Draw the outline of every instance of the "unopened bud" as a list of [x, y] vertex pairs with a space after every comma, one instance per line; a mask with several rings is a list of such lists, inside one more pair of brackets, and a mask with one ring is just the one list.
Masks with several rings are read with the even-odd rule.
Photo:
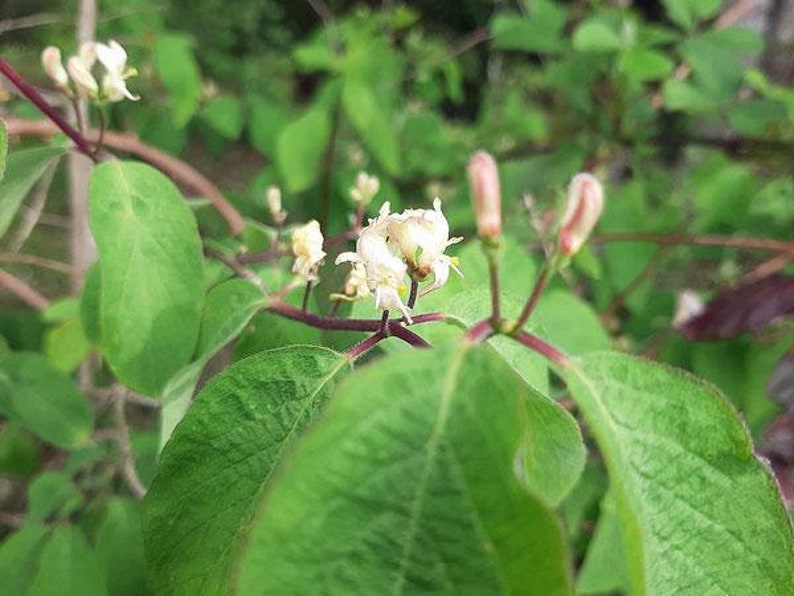
[[378, 192], [380, 187], [379, 179], [375, 175], [370, 176], [364, 172], [360, 172], [357, 176], [355, 181], [355, 185], [350, 191], [350, 195], [354, 202], [363, 207], [367, 206]]
[[283, 224], [287, 214], [282, 208], [282, 197], [280, 188], [276, 186], [269, 186], [266, 191], [266, 201], [268, 210], [274, 222], [278, 225]]
[[603, 190], [600, 182], [593, 175], [586, 173], [580, 173], [573, 178], [568, 188], [567, 205], [559, 231], [558, 242], [559, 251], [565, 255], [572, 256], [579, 251], [591, 233], [601, 214], [603, 207]]
[[61, 52], [57, 47], [49, 46], [43, 50], [41, 58], [43, 67], [48, 76], [53, 80], [57, 88], [65, 90], [68, 86], [68, 74], [62, 63]]
[[501, 194], [500, 185], [496, 163], [491, 155], [483, 151], [479, 151], [472, 156], [467, 166], [467, 170], [473, 198], [477, 230], [481, 238], [492, 240], [498, 239], [501, 235], [502, 228], [501, 215]]
[[685, 290], [678, 295], [676, 303], [676, 308], [671, 325], [676, 329], [681, 329], [687, 325], [690, 321], [696, 318], [704, 312], [706, 308], [705, 304], [696, 293], [691, 290]]
[[72, 56], [67, 63], [67, 69], [76, 87], [79, 96], [88, 99], [96, 99], [99, 92], [99, 86], [91, 71], [91, 66], [79, 56]]

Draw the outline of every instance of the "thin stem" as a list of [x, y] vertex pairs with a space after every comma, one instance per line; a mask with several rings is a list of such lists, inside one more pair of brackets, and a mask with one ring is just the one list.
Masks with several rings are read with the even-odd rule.
[[428, 348], [432, 347], [430, 344], [418, 335], [405, 327], [400, 323], [394, 322], [389, 323], [389, 330], [390, 334], [417, 348]]
[[341, 305], [341, 299], [337, 299], [335, 300], [334, 300], [327, 314], [327, 317], [331, 318], [335, 317], [338, 310]]
[[381, 317], [380, 322], [380, 326], [378, 332], [384, 334], [384, 336], [388, 336], [389, 332], [389, 310], [384, 310]]
[[29, 84], [22, 76], [18, 74], [6, 60], [0, 57], [0, 70], [13, 85], [44, 114], [63, 132], [74, 142], [78, 150], [96, 162], [97, 160], [93, 153], [93, 149], [88, 141], [73, 127], [48, 103], [43, 98], [34, 87]]
[[356, 359], [374, 347], [374, 346], [387, 337], [385, 335], [378, 331], [352, 347], [345, 352], [346, 356], [351, 359]]
[[499, 275], [497, 257], [494, 250], [486, 250], [486, 256], [488, 263], [490, 289], [492, 309], [491, 321], [495, 323], [500, 320], [501, 316], [500, 307], [500, 292]]
[[141, 481], [138, 475], [130, 441], [129, 428], [126, 422], [125, 413], [125, 404], [124, 393], [127, 389], [121, 389], [116, 392], [114, 404], [114, 416], [117, 433], [117, 443], [119, 451], [120, 465], [121, 471], [130, 490], [137, 500], [142, 500], [146, 494], [147, 490]]
[[85, 136], [87, 128], [84, 116], [84, 111], [81, 107], [79, 100], [75, 97], [70, 100], [70, 103], [74, 112], [74, 116], [77, 124], [77, 129], [81, 135]]
[[104, 113], [104, 108], [100, 107], [97, 110], [99, 126], [99, 132], [95, 148], [95, 155], [98, 157], [103, 147], [105, 131], [106, 131], [106, 119]]
[[49, 299], [44, 296], [25, 282], [13, 275], [0, 269], [0, 286], [14, 294], [21, 300], [36, 310], [41, 311], [45, 310], [50, 304]]
[[410, 292], [407, 304], [408, 309], [413, 309], [417, 300], [419, 283], [415, 280], [412, 279], [411, 282]]
[[533, 288], [532, 292], [523, 309], [515, 325], [515, 329], [521, 329], [525, 324], [536, 307], [543, 292], [547, 286], [552, 271], [552, 267], [546, 262], [543, 267], [539, 276]]
[[274, 261], [281, 257], [289, 254], [289, 252], [276, 247], [264, 251], [239, 255], [237, 259], [240, 264], [245, 264]]
[[312, 289], [312, 281], [307, 281], [302, 301], [302, 311], [307, 312]]
[[538, 337], [520, 329], [517, 333], [509, 335], [515, 340], [543, 356], [554, 363], [562, 366], [568, 363], [568, 357], [563, 353], [554, 347]]
[[258, 275], [252, 270], [239, 263], [238, 260], [231, 256], [226, 254], [221, 251], [209, 246], [205, 246], [205, 253], [221, 262], [229, 268], [238, 276], [251, 282], [265, 294], [267, 289], [264, 283]]
[[601, 320], [605, 322], [609, 320], [616, 312], [621, 309], [630, 295], [639, 288], [642, 284], [651, 274], [659, 263], [670, 251], [669, 246], [656, 251], [643, 268], [621, 291], [616, 294], [608, 306], [604, 309], [600, 315]]
[[[314, 314], [310, 312], [305, 312], [293, 306], [280, 301], [274, 301], [265, 308], [268, 311], [288, 319], [300, 321], [312, 327], [328, 330], [339, 330], [352, 331], [375, 332], [379, 330], [381, 325], [381, 319], [343, 319], [327, 317]], [[414, 324], [445, 320], [445, 315], [438, 313], [429, 313], [425, 315], [418, 315], [414, 320]], [[404, 322], [403, 318], [388, 322], [390, 333], [396, 335], [395, 328], [402, 326]]]
[[767, 250], [781, 252], [794, 252], [794, 241], [783, 241], [766, 238], [743, 237], [719, 235], [693, 235], [678, 233], [616, 232], [595, 235], [589, 241], [597, 244], [613, 242], [644, 242], [662, 245], [680, 245], [728, 247], [748, 249]]
[[496, 323], [489, 318], [476, 323], [471, 327], [470, 327], [464, 336], [464, 341], [468, 342], [474, 345], [479, 345], [491, 337], [496, 334]]
[[73, 267], [69, 264], [47, 258], [34, 255], [18, 254], [0, 253], [0, 262], [15, 264], [22, 264], [52, 270], [70, 276], [73, 272]]

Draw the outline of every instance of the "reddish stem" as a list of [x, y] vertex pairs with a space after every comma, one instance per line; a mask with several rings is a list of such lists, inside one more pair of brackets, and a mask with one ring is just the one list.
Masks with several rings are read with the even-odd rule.
[[536, 307], [539, 300], [547, 285], [549, 279], [550, 269], [548, 265], [544, 265], [543, 269], [536, 282], [531, 294], [520, 315], [516, 323], [516, 328], [521, 329], [529, 318]]
[[54, 123], [63, 132], [73, 141], [80, 152], [84, 154], [95, 162], [99, 162], [92, 147], [85, 137], [83, 136], [64, 119], [38, 92], [35, 88], [28, 83], [22, 76], [18, 74], [6, 60], [0, 57], [0, 70], [17, 89]]
[[476, 345], [480, 344], [495, 334], [495, 322], [490, 318], [479, 321], [469, 328], [469, 329], [464, 336], [464, 340]]
[[554, 363], [561, 366], [567, 364], [568, 358], [565, 354], [558, 350], [554, 347], [538, 337], [530, 333], [524, 331], [520, 331], [514, 335], [509, 335], [515, 340], [543, 356]]
[[351, 359], [356, 359], [374, 347], [378, 343], [387, 337], [379, 332], [377, 332], [355, 345], [346, 351], [346, 355]]

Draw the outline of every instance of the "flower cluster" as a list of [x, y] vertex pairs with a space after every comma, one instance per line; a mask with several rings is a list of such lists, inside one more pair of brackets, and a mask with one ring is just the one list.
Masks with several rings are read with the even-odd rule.
[[345, 295], [337, 297], [355, 301], [373, 295], [376, 307], [382, 310], [398, 310], [410, 322], [410, 308], [401, 299], [407, 293], [406, 276], [417, 283], [433, 275], [433, 283], [421, 293], [427, 293], [444, 285], [448, 279], [450, 267], [459, 273], [456, 259], [444, 254], [449, 245], [459, 242], [461, 238], [449, 238], [449, 225], [441, 210], [441, 201], [435, 198], [432, 209], [408, 209], [400, 213], [390, 213], [390, 203], [384, 203], [377, 217], [370, 220], [368, 225], [362, 229], [356, 244], [356, 251], [341, 253], [336, 260], [336, 264], [349, 263], [353, 265], [345, 287]]
[[[138, 98], [127, 89], [126, 80], [138, 73], [135, 69], [127, 66], [127, 54], [121, 45], [112, 40], [106, 44], [95, 42], [86, 42], [80, 45], [77, 54], [69, 58], [64, 69], [60, 50], [53, 46], [47, 47], [42, 53], [42, 64], [47, 74], [53, 81], [57, 88], [71, 97], [76, 97], [99, 102], [118, 102], [124, 99], [137, 100]], [[97, 62], [104, 68], [101, 74], [101, 84], [93, 72]]]

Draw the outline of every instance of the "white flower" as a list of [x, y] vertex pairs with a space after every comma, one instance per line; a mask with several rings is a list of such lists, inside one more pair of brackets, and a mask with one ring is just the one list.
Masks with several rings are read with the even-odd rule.
[[364, 299], [372, 295], [368, 286], [366, 269], [361, 262], [353, 262], [351, 270], [345, 283], [343, 294], [332, 294], [330, 298], [351, 301], [356, 301]]
[[69, 75], [63, 65], [60, 50], [56, 47], [50, 46], [44, 49], [41, 56], [43, 68], [48, 75], [53, 81], [58, 89], [66, 89], [68, 86]]
[[126, 98], [134, 101], [140, 99], [127, 89], [126, 79], [137, 74], [137, 70], [126, 66], [127, 54], [123, 47], [114, 40], [110, 40], [108, 44], [96, 43], [96, 57], [106, 70], [103, 80], [102, 86], [103, 98], [111, 102], [117, 102]]
[[346, 252], [339, 255], [336, 260], [336, 264], [347, 262], [354, 263], [354, 267], [363, 266], [369, 291], [374, 294], [376, 308], [383, 310], [399, 310], [410, 324], [410, 311], [400, 298], [406, 291], [405, 280], [407, 265], [396, 253], [388, 239], [389, 210], [390, 206], [387, 201], [382, 207], [377, 218], [369, 220], [369, 225], [362, 230], [357, 242], [356, 252]]
[[350, 195], [354, 202], [362, 207], [366, 207], [377, 193], [380, 187], [379, 179], [375, 176], [371, 176], [361, 171], [356, 177], [355, 186], [350, 191]]
[[677, 296], [676, 308], [672, 322], [673, 329], [682, 329], [688, 322], [697, 317], [705, 311], [706, 306], [697, 294], [691, 290], [685, 290]]
[[292, 249], [296, 259], [292, 271], [308, 282], [318, 281], [316, 270], [326, 254], [323, 250], [324, 239], [319, 224], [316, 220], [312, 220], [303, 226], [296, 229], [292, 235]]
[[96, 44], [92, 42], [85, 42], [80, 45], [77, 55], [70, 57], [66, 66], [68, 73], [71, 78], [79, 97], [92, 100], [97, 98], [99, 94], [99, 86], [95, 78], [91, 72], [96, 59]]
[[449, 224], [442, 212], [440, 199], [435, 198], [432, 210], [418, 209], [409, 209], [400, 214], [391, 215], [387, 224], [387, 230], [390, 241], [394, 243], [408, 265], [414, 277], [421, 280], [433, 273], [434, 279], [433, 284], [424, 290], [423, 294], [444, 286], [449, 276], [449, 269], [453, 268], [460, 275], [455, 259], [444, 254], [447, 247], [461, 241], [462, 238], [449, 238]]

